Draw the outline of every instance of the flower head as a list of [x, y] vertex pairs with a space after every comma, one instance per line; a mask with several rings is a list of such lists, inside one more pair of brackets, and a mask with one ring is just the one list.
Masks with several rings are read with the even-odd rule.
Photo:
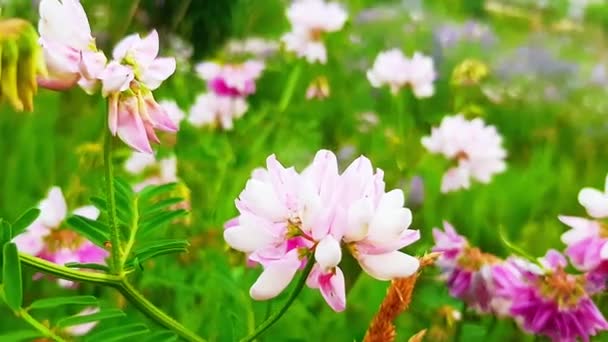
[[503, 288], [503, 293], [508, 294], [511, 300], [510, 314], [516, 318], [524, 329], [529, 332], [548, 336], [554, 341], [575, 341], [579, 338], [585, 341], [589, 341], [589, 336], [593, 336], [599, 331], [608, 329], [608, 324], [585, 290], [585, 275], [574, 275], [566, 273], [564, 269], [567, 264], [565, 257], [555, 250], [550, 250], [540, 262], [543, 268], [532, 272], [526, 267], [521, 267], [526, 263], [511, 264], [518, 268], [522, 277], [510, 277], [511, 281]]
[[482, 119], [478, 118], [468, 121], [461, 114], [445, 117], [441, 122], [440, 126], [432, 129], [431, 135], [422, 138], [422, 145], [432, 153], [440, 153], [458, 164], [448, 170], [443, 177], [441, 188], [442, 193], [448, 192], [463, 188], [469, 188], [471, 177], [483, 183], [488, 183], [494, 174], [504, 171], [506, 167], [504, 160], [506, 156], [506, 152], [501, 145], [502, 139], [494, 126], [486, 125]]
[[98, 83], [97, 79], [105, 67], [107, 60], [106, 56], [96, 48], [95, 40], [92, 36], [90, 26], [85, 11], [78, 0], [41, 0], [39, 7], [40, 18], [38, 26], [40, 34], [40, 43], [43, 48], [44, 55], [49, 73], [48, 77], [39, 79], [39, 84], [44, 87], [57, 90], [67, 89], [77, 83], [86, 91], [92, 94]]
[[261, 75], [265, 66], [263, 62], [251, 60], [240, 64], [220, 64], [213, 62], [204, 62], [197, 65], [196, 68], [197, 75], [207, 82], [208, 89], [212, 91], [219, 96], [240, 97], [244, 97], [254, 93], [256, 89], [255, 82]]
[[399, 49], [392, 49], [387, 51], [382, 52], [377, 56], [371, 69], [367, 71], [367, 77], [373, 87], [389, 86], [393, 94], [397, 94], [403, 87], [410, 85], [415, 96], [419, 98], [431, 97], [434, 93], [434, 87], [433, 82], [436, 78], [436, 74], [432, 58], [416, 52], [411, 59], [407, 58]]
[[[54, 186], [49, 192], [46, 198], [39, 203], [40, 216], [20, 234], [13, 239], [20, 251], [62, 265], [72, 262], [81, 263], [99, 263], [104, 264], [108, 255], [107, 251], [76, 233], [62, 226], [68, 214], [67, 205], [60, 188]], [[75, 209], [72, 213], [93, 220], [99, 216], [99, 210], [91, 205]], [[74, 283], [64, 280], [58, 280], [60, 285], [68, 287]]]
[[483, 252], [478, 248], [470, 246], [467, 240], [456, 232], [451, 224], [444, 222], [444, 230], [433, 229], [435, 244], [433, 251], [442, 253], [437, 262], [448, 285], [451, 295], [464, 301], [473, 308], [480, 312], [494, 312], [498, 314], [504, 314], [502, 298], [494, 294], [493, 271], [502, 261], [496, 256]]
[[339, 31], [344, 25], [347, 19], [347, 13], [341, 6], [336, 3], [328, 3], [323, 0], [297, 0], [287, 9], [287, 17], [292, 26], [292, 31], [283, 36], [282, 40], [285, 44], [287, 50], [294, 52], [300, 57], [304, 57], [310, 63], [319, 62], [323, 64], [327, 62], [327, 52], [322, 38], [325, 33]]
[[143, 38], [136, 34], [126, 37], [115, 46], [113, 53], [113, 61], [108, 64], [99, 77], [102, 82], [102, 95], [109, 97], [109, 116], [108, 120], [110, 132], [114, 135], [118, 135], [125, 143], [135, 150], [140, 152], [153, 153], [149, 141], [160, 142], [154, 130], [173, 132], [178, 130], [177, 124], [171, 120], [166, 110], [155, 101], [152, 92], [156, 88], [174, 72], [176, 67], [175, 59], [158, 57], [159, 41], [157, 32], [155, 30]]
[[273, 155], [267, 159], [267, 168], [255, 171], [236, 203], [240, 214], [236, 220], [231, 220], [224, 233], [224, 238], [232, 248], [248, 253], [250, 260], [262, 265], [264, 271], [249, 291], [254, 299], [268, 299], [277, 295], [286, 287], [297, 272], [309, 258], [314, 258], [315, 264], [307, 280], [308, 287], [319, 289], [327, 302], [335, 311], [342, 311], [345, 307], [344, 275], [338, 266], [342, 257], [342, 244], [346, 246], [369, 274], [381, 280], [385, 280], [412, 275], [418, 269], [418, 260], [397, 250], [419, 239], [418, 232], [407, 229], [411, 221], [411, 213], [403, 205], [403, 195], [399, 189], [385, 193], [381, 169], [374, 173], [369, 159], [361, 157], [351, 164], [343, 174], [338, 173], [337, 159], [333, 153], [322, 150], [317, 153], [312, 164], [301, 172], [282, 166]]

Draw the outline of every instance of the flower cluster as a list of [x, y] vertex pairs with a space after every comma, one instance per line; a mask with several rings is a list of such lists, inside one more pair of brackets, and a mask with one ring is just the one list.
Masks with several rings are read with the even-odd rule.
[[590, 297], [590, 292], [586, 290], [588, 281], [586, 274], [570, 274], [565, 271], [567, 264], [565, 257], [555, 250], [551, 250], [535, 264], [518, 257], [510, 257], [504, 261], [493, 255], [481, 252], [478, 248], [471, 247], [465, 238], [457, 233], [451, 225], [444, 223], [444, 231], [434, 229], [435, 246], [432, 250], [444, 253], [437, 262], [447, 280], [451, 295], [460, 299], [479, 312], [512, 317], [525, 331], [548, 336], [554, 341], [574, 341], [578, 338], [587, 341], [599, 331], [608, 329], [608, 324]]
[[282, 40], [287, 50], [295, 53], [299, 57], [305, 58], [310, 63], [318, 62], [324, 64], [327, 62], [327, 52], [323, 40], [324, 33], [335, 32], [341, 30], [345, 23], [348, 17], [347, 13], [341, 6], [336, 3], [328, 3], [323, 0], [296, 0], [287, 10], [287, 17], [292, 26], [292, 30], [283, 36]]
[[[61, 189], [57, 187], [52, 187], [46, 198], [39, 203], [40, 214], [38, 218], [20, 234], [13, 239], [20, 251], [62, 265], [68, 263], [90, 263], [105, 264], [105, 260], [108, 256], [108, 252], [71, 230], [67, 229], [63, 226], [68, 214], [67, 205]], [[85, 206], [73, 210], [72, 214], [81, 216], [95, 221], [100, 214], [98, 209], [93, 206]], [[69, 287], [73, 286], [73, 282], [59, 279], [58, 283], [62, 286]]]
[[66, 89], [78, 83], [86, 92], [91, 94], [97, 91], [100, 83], [103, 96], [109, 98], [109, 109], [108, 126], [111, 133], [118, 136], [130, 147], [141, 152], [152, 153], [150, 141], [160, 142], [154, 130], [175, 132], [178, 128], [165, 111], [154, 99], [152, 92], [175, 71], [176, 66], [174, 58], [158, 58], [159, 40], [157, 32], [153, 30], [143, 39], [137, 33], [126, 37], [115, 46], [112, 56], [113, 60], [108, 63], [107, 57], [96, 46], [85, 11], [78, 0], [41, 0], [39, 9], [40, 15], [39, 28], [42, 45], [49, 73], [49, 77], [38, 80], [41, 86], [58, 90]]
[[392, 93], [396, 94], [403, 88], [409, 85], [417, 98], [425, 98], [434, 95], [434, 87], [433, 83], [436, 77], [436, 73], [434, 67], [433, 59], [418, 52], [414, 53], [413, 57], [409, 59], [399, 49], [392, 49], [387, 51], [381, 52], [377, 56], [371, 69], [367, 71], [367, 77], [373, 87], [381, 87], [385, 85], [389, 86]]
[[494, 126], [488, 125], [481, 119], [466, 120], [463, 115], [459, 114], [454, 116], [448, 116], [443, 118], [439, 127], [432, 129], [431, 135], [422, 138], [422, 145], [432, 153], [439, 153], [458, 164], [446, 172], [442, 179], [441, 190], [444, 193], [470, 187], [471, 178], [484, 183], [489, 183], [493, 175], [501, 172], [506, 169], [505, 159], [506, 153], [502, 146], [502, 138]]
[[329, 305], [336, 311], [343, 311], [346, 304], [344, 282], [344, 276], [339, 266], [342, 256], [342, 247], [350, 252], [366, 272], [377, 279], [384, 280], [408, 276], [417, 271], [419, 263], [417, 259], [398, 250], [420, 239], [419, 231], [408, 229], [412, 219], [411, 211], [404, 207], [404, 196], [401, 190], [385, 191], [382, 170], [374, 170], [369, 160], [362, 156], [357, 159], [340, 175], [336, 157], [331, 151], [321, 150], [316, 155], [311, 165], [301, 172], [282, 166], [273, 155], [268, 158], [266, 169], [257, 169], [236, 202], [240, 215], [225, 226], [224, 238], [231, 247], [248, 254], [249, 261], [260, 264], [264, 270], [249, 292], [254, 299], [263, 300], [275, 297], [285, 289], [298, 271], [309, 261], [316, 263], [306, 281], [309, 287], [318, 288]]
[[198, 96], [190, 111], [189, 122], [195, 126], [214, 125], [218, 123], [224, 129], [229, 130], [233, 128], [233, 120], [242, 116], [247, 111], [247, 107], [246, 97], [254, 93], [256, 89], [255, 81], [260, 77], [265, 66], [264, 63], [256, 60], [250, 60], [240, 64], [220, 64], [213, 62], [204, 62], [197, 65], [196, 69], [198, 76], [207, 82], [207, 87], [209, 91]]

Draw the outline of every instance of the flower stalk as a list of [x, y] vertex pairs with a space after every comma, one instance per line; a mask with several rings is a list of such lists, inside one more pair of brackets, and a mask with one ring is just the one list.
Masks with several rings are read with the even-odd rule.
[[240, 340], [240, 342], [249, 342], [253, 341], [262, 334], [281, 318], [285, 314], [289, 308], [293, 303], [303, 288], [310, 273], [311, 273], [315, 260], [313, 256], [309, 254], [308, 261], [296, 285], [283, 305], [276, 312], [271, 315], [261, 324], [256, 328], [254, 332]]

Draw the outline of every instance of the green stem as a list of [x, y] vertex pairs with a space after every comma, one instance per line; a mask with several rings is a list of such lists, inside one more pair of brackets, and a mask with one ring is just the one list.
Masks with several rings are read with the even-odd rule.
[[247, 336], [240, 340], [240, 342], [249, 342], [254, 340], [258, 337], [268, 329], [282, 317], [297, 297], [303, 288], [315, 262], [314, 258], [312, 255], [308, 257], [308, 261], [303, 272], [298, 280], [297, 284], [290, 294], [288, 298], [278, 311], [269, 317], [260, 325], [257, 328], [253, 333]]
[[21, 262], [36, 269], [41, 272], [55, 276], [59, 278], [75, 281], [116, 287], [121, 282], [121, 278], [117, 276], [108, 274], [81, 271], [56, 264], [37, 257], [32, 256], [21, 252], [19, 255]]
[[61, 337], [57, 335], [47, 327], [38, 321], [30, 315], [27, 311], [23, 309], [19, 309], [18, 311], [15, 311], [15, 314], [20, 317], [25, 321], [31, 326], [41, 333], [46, 337], [58, 342], [68, 342]]
[[127, 281], [125, 279], [118, 288], [119, 290], [127, 300], [133, 304], [144, 314], [166, 328], [176, 332], [179, 336], [188, 341], [195, 342], [205, 342], [205, 340], [188, 329], [158, 308], [150, 302], [136, 289]]
[[120, 260], [121, 267], [125, 267], [124, 266], [134, 245], [138, 231], [139, 225], [139, 216], [138, 199], [137, 196], [133, 202], [133, 216], [131, 221], [130, 234], [125, 248], [122, 255], [121, 262]]
[[114, 178], [112, 159], [112, 137], [111, 133], [108, 129], [107, 131], [104, 144], [104, 164], [105, 174], [106, 196], [108, 219], [108, 225], [110, 229], [111, 246], [110, 267], [113, 274], [121, 274], [122, 270], [122, 266], [119, 249], [120, 249], [120, 234], [116, 216], [116, 206], [113, 182]]

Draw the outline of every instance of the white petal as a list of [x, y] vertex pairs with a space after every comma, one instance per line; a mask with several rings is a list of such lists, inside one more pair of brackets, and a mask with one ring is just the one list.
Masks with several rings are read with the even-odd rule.
[[315, 259], [323, 270], [328, 270], [333, 268], [337, 266], [341, 260], [342, 254], [341, 248], [339, 243], [332, 235], [328, 235], [320, 241], [317, 246], [315, 252]]
[[607, 241], [602, 247], [600, 251], [600, 256], [602, 260], [604, 260], [608, 259], [608, 243]]
[[265, 300], [276, 297], [279, 294], [288, 286], [301, 264], [301, 262], [297, 256], [297, 250], [292, 250], [292, 252], [288, 253], [284, 258], [268, 264], [266, 265], [264, 270], [250, 289], [250, 294], [253, 299], [260, 300]]
[[608, 196], [598, 190], [590, 188], [584, 188], [579, 192], [578, 199], [580, 204], [585, 207], [589, 215], [595, 218], [601, 218], [608, 217]]
[[41, 212], [39, 218], [44, 225], [48, 227], [56, 227], [60, 225], [62, 221], [66, 218], [67, 212], [67, 205], [61, 190], [59, 187], [53, 187], [49, 192], [46, 198], [40, 203], [39, 208]]
[[398, 251], [376, 255], [363, 255], [358, 259], [361, 266], [368, 274], [377, 279], [382, 280], [388, 280], [396, 278], [407, 277], [415, 273], [419, 267], [419, 259]]
[[400, 208], [398, 209], [382, 210], [376, 212], [370, 226], [370, 229], [368, 235], [368, 239], [372, 242], [381, 244], [391, 242], [400, 237], [402, 232], [409, 227], [412, 221], [412, 215], [410, 210], [406, 208]]
[[345, 241], [349, 242], [352, 241], [360, 241], [367, 235], [370, 222], [373, 216], [373, 208], [371, 200], [368, 198], [363, 198], [356, 201], [348, 210], [347, 225], [344, 237]]
[[90, 205], [89, 206], [85, 206], [75, 209], [72, 213], [75, 215], [83, 216], [84, 217], [92, 220], [96, 220], [99, 216], [100, 212], [99, 209], [94, 206]]
[[248, 253], [253, 252], [272, 243], [274, 240], [274, 236], [265, 229], [261, 228], [256, 229], [256, 228], [246, 225], [239, 225], [226, 229], [224, 232], [224, 239], [231, 247], [237, 250]]

